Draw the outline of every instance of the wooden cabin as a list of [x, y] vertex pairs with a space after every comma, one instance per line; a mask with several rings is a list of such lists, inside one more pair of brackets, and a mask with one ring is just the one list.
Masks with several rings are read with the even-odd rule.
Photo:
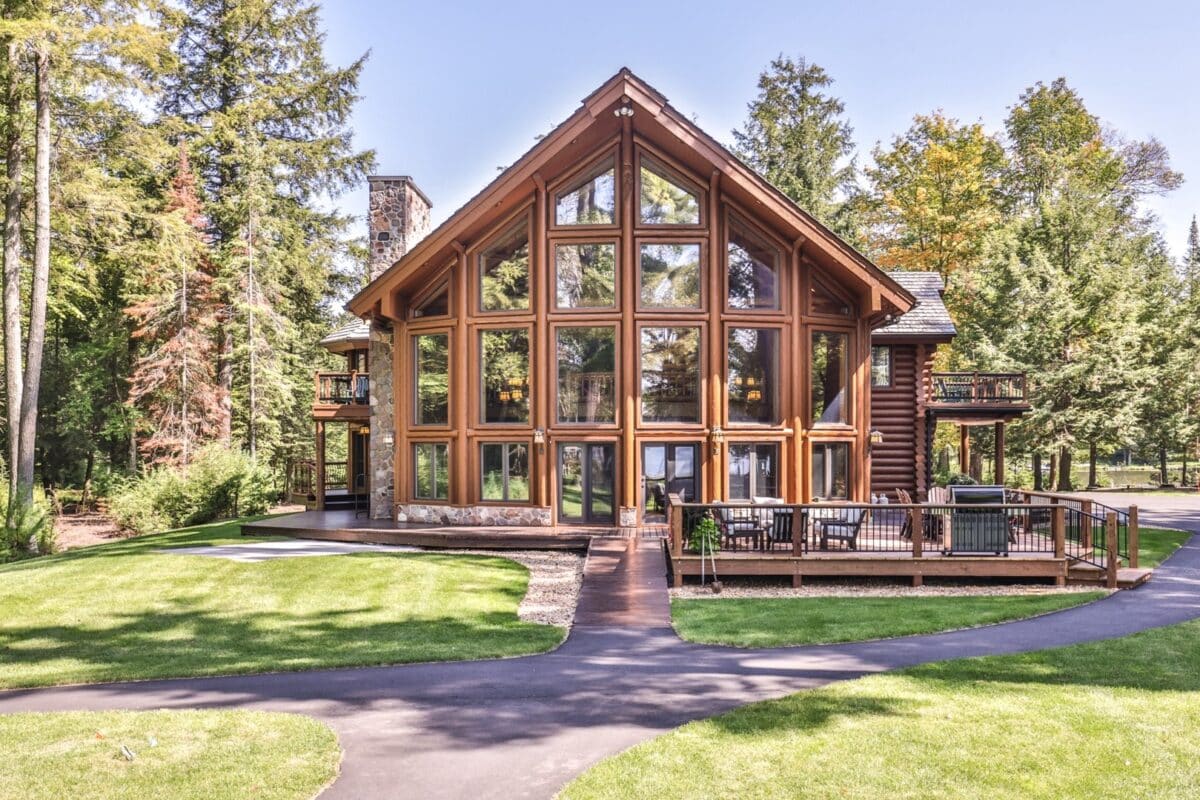
[[[778, 498], [795, 503], [822, 500], [864, 501], [874, 492], [927, 487], [929, 427], [936, 416], [932, 352], [954, 334], [934, 276], [885, 273], [760, 177], [637, 76], [623, 69], [583, 100], [581, 107], [431, 232], [428, 201], [407, 175], [370, 179], [371, 282], [349, 302], [349, 310], [368, 323], [344, 345], [349, 361], [339, 386], [368, 375], [363, 397], [313, 408], [319, 441], [333, 420], [348, 419], [370, 431], [348, 468], [366, 476], [372, 517], [450, 524], [633, 526], [663, 520], [667, 494], [698, 502]], [[324, 503], [330, 472], [319, 454], [313, 493]]]

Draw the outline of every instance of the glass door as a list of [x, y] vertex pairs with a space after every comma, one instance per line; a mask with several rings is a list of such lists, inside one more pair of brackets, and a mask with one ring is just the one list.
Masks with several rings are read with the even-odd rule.
[[643, 519], [648, 522], [665, 522], [667, 497], [671, 493], [679, 494], [683, 500], [695, 502], [698, 498], [698, 477], [696, 473], [698, 462], [698, 445], [682, 443], [645, 443], [642, 449], [642, 471]]
[[563, 443], [558, 449], [559, 521], [566, 522], [608, 524], [615, 524], [615, 445], [610, 443]]

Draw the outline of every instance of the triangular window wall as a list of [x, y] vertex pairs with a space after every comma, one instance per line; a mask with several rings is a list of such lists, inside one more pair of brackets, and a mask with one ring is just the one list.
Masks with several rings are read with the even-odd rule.
[[665, 167], [652, 158], [642, 156], [640, 160], [639, 183], [640, 204], [639, 219], [642, 225], [699, 225], [701, 220], [701, 194], [687, 187]]
[[581, 177], [573, 181], [563, 190], [555, 193], [555, 224], [562, 226], [589, 225], [616, 225], [616, 204], [615, 159], [611, 156], [604, 159], [583, 173]]
[[810, 313], [818, 315], [849, 317], [852, 312], [851, 304], [827, 286], [818, 278], [814, 275], [811, 282]]

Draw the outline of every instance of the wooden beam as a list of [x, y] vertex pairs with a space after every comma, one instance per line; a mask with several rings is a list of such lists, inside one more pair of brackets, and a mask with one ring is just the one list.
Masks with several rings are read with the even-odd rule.
[[[708, 389], [707, 423], [710, 430], [724, 426], [723, 414], [724, 404], [723, 358], [726, 345], [721, 320], [725, 301], [721, 291], [723, 266], [720, 244], [720, 225], [722, 217], [719, 197], [720, 171], [713, 170], [710, 177], [707, 214], [709, 227], [708, 257], [706, 268], [707, 285], [705, 289], [709, 306], [708, 320], [707, 379], [704, 383]], [[710, 444], [710, 473], [712, 478], [710, 490], [712, 499], [717, 502], [727, 496], [724, 444], [720, 453]]]
[[998, 420], [995, 424], [995, 442], [994, 463], [995, 483], [1002, 486], [1005, 484], [1005, 423]]
[[326, 471], [325, 467], [326, 451], [326, 428], [324, 421], [316, 421], [316, 510], [324, 510], [326, 488]]
[[1116, 589], [1118, 584], [1118, 570], [1119, 566], [1118, 545], [1118, 527], [1117, 516], [1115, 512], [1109, 512], [1106, 516], [1106, 586], [1110, 589]]
[[450, 498], [451, 502], [458, 505], [465, 505], [469, 503], [468, 481], [468, 441], [467, 437], [470, 389], [468, 368], [473, 348], [469, 338], [468, 322], [470, 271], [465, 249], [456, 239], [452, 244], [458, 255], [458, 266], [454, 296], [456, 311], [455, 327], [452, 338], [450, 399], [453, 431], [451, 474], [453, 478], [451, 485]]
[[619, 523], [620, 507], [638, 506], [635, 429], [637, 425], [639, 392], [636, 386], [637, 368], [640, 358], [635, 312], [636, 306], [638, 265], [634, 239], [635, 207], [638, 201], [633, 190], [636, 179], [633, 146], [632, 121], [630, 117], [623, 117], [620, 148], [621, 178], [622, 257], [620, 261], [623, 280], [618, 281], [621, 288], [621, 340], [619, 369], [621, 438], [619, 448], [621, 455], [619, 463], [621, 490], [617, 498], [615, 512]]
[[1135, 505], [1129, 507], [1128, 514], [1128, 528], [1129, 566], [1133, 568], [1139, 568], [1139, 551], [1140, 541], [1138, 507]]
[[[546, 230], [548, 215], [548, 206], [546, 184], [539, 172], [534, 174], [536, 188], [533, 245], [534, 269], [533, 279], [534, 293], [532, 306], [535, 310], [534, 331], [534, 353], [530, 363], [531, 407], [533, 428], [545, 431], [549, 426], [550, 398], [556, 389], [552, 386], [553, 374], [549, 358], [549, 335], [548, 314], [552, 305], [550, 298], [553, 291], [549, 284], [550, 266]], [[545, 443], [535, 444], [535, 452], [530, 460], [530, 468], [535, 470], [534, 487], [534, 501], [537, 506], [550, 507], [550, 493], [548, 477], [552, 463]]]
[[970, 447], [969, 426], [963, 424], [959, 424], [960, 434], [959, 467], [962, 474], [970, 474]]

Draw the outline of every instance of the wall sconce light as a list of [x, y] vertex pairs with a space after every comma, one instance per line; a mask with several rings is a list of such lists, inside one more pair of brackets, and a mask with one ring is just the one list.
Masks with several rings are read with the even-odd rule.
[[364, 425], [359, 427], [357, 432], [361, 435], [369, 435], [370, 429], [368, 425]]
[[392, 433], [385, 433], [382, 439], [384, 445], [389, 448], [393, 446], [394, 442], [394, 438]]
[[723, 429], [719, 426], [714, 426], [711, 431], [711, 438], [713, 446], [714, 454], [719, 454], [724, 440], [724, 434]]
[[869, 443], [873, 446], [882, 444], [884, 441], [884, 435], [879, 429], [871, 429], [869, 433]]

